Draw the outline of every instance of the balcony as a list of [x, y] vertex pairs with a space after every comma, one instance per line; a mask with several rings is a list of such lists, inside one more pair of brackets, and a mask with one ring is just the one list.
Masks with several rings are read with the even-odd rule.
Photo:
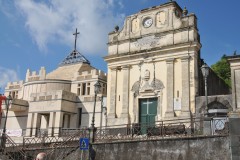
[[[9, 107], [9, 111], [19, 112], [20, 111], [26, 111], [28, 109], [28, 105], [29, 106], [27, 101], [19, 99], [13, 99], [10, 103]], [[2, 107], [4, 111], [5, 109], [6, 111], [6, 106], [4, 103]]]

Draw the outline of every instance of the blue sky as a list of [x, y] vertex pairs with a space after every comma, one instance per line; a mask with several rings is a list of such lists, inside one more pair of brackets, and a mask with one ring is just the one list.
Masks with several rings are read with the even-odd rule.
[[[142, 9], [162, 4], [169, 0], [66, 0], [8, 0], [0, 0], [0, 52], [1, 56], [0, 61], [0, 87], [5, 86], [8, 81], [24, 80], [27, 69], [39, 71], [41, 66], [45, 66], [47, 72], [54, 70], [63, 59], [73, 50], [74, 44], [74, 38], [72, 34], [77, 27], [80, 32], [77, 43], [77, 48], [91, 63], [95, 67], [105, 71], [107, 67], [102, 57], [107, 55], [107, 39], [108, 33], [112, 31], [116, 25], [122, 26], [125, 17], [138, 12]], [[189, 13], [195, 13], [198, 19], [198, 27], [201, 38], [202, 47], [201, 52], [201, 56], [210, 66], [220, 59], [223, 54], [232, 55], [235, 50], [240, 54], [240, 14], [239, 10], [240, 0], [176, 0], [182, 8], [187, 7]]]

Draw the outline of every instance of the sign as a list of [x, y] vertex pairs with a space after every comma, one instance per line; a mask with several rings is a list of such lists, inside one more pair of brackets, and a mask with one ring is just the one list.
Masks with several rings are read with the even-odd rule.
[[174, 98], [174, 110], [176, 111], [181, 110], [181, 98]]
[[[14, 130], [6, 130], [6, 134], [11, 137], [20, 137], [24, 134], [23, 133], [22, 129], [18, 129]], [[2, 135], [3, 129], [0, 129], [0, 135]]]
[[88, 150], [89, 148], [89, 138], [80, 138], [80, 150]]

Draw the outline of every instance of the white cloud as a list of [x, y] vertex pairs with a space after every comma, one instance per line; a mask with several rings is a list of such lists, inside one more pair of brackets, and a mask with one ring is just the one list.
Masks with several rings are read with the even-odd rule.
[[0, 93], [4, 91], [4, 89], [6, 86], [8, 82], [13, 82], [18, 80], [18, 76], [16, 71], [11, 69], [5, 68], [0, 66], [0, 89], [1, 87]]
[[72, 47], [74, 46], [74, 38], [72, 34], [77, 27], [80, 32], [80, 35], [78, 39], [78, 48], [82, 51], [86, 53], [98, 53], [106, 52], [107, 44], [106, 46], [108, 33], [114, 29], [114, 26], [122, 23], [124, 16], [123, 14], [117, 14], [113, 11], [118, 7], [123, 7], [119, 0], [70, 0], [64, 1], [54, 0], [42, 1], [26, 0], [19, 0], [15, 2], [17, 7], [26, 18], [26, 26], [30, 33], [33, 39], [37, 44], [39, 48], [43, 51], [47, 51], [48, 44], [56, 44], [61, 43], [66, 44]]

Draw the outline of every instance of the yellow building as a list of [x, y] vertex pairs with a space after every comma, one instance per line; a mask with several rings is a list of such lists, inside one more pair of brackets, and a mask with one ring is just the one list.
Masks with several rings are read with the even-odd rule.
[[[139, 123], [154, 123], [154, 121], [184, 118], [190, 118], [191, 115], [195, 116], [196, 112], [196, 96], [204, 96], [204, 90], [201, 69], [203, 62], [200, 58], [200, 51], [201, 45], [197, 25], [197, 19], [194, 13], [189, 14], [185, 7], [184, 11], [175, 1], [156, 6], [150, 8], [144, 9], [137, 13], [126, 17], [123, 28], [120, 31], [118, 26], [114, 31], [109, 33], [108, 54], [104, 58], [108, 66], [108, 90], [107, 95], [108, 121], [108, 125]], [[210, 88], [217, 85], [220, 89], [226, 86], [212, 82], [213, 86], [208, 87]], [[228, 89], [221, 90], [217, 93], [226, 93], [230, 91]], [[211, 93], [213, 95], [215, 91]]]

